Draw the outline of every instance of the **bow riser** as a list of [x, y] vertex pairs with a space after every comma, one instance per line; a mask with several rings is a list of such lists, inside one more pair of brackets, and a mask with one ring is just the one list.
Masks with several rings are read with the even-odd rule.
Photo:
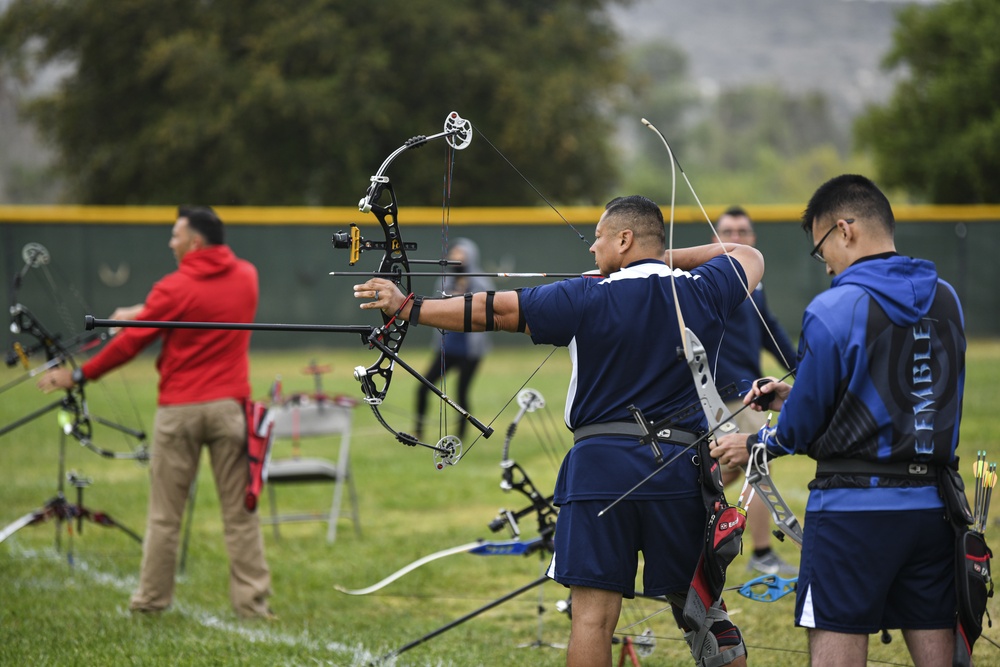
[[801, 547], [803, 542], [803, 530], [797, 519], [777, 490], [769, 474], [756, 461], [756, 457], [751, 457], [747, 467], [747, 481], [752, 487], [756, 494], [768, 509], [775, 524], [780, 530], [782, 534], [786, 535]]
[[[738, 432], [730, 411], [720, 397], [708, 367], [707, 358], [704, 347], [690, 329], [685, 329], [686, 342], [685, 351], [688, 364], [692, 374], [702, 407], [714, 432], [726, 434]], [[762, 468], [756, 457], [752, 457], [747, 466], [747, 482], [768, 509], [776, 525], [783, 533], [801, 546], [803, 534], [800, 524], [776, 488], [768, 472]]]

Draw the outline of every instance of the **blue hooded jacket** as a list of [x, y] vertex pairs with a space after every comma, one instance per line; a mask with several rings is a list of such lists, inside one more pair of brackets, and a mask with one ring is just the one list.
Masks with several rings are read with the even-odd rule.
[[[890, 254], [861, 259], [834, 278], [831, 289], [817, 296], [805, 310], [799, 349], [799, 366], [795, 383], [775, 426], [762, 429], [759, 436], [772, 455], [804, 453], [817, 460], [852, 459], [875, 462], [920, 462], [944, 466], [953, 460], [958, 442], [964, 384], [965, 351], [964, 320], [959, 300], [952, 287], [939, 278], [932, 262]], [[807, 510], [927, 509], [943, 506], [936, 487], [876, 476], [855, 477], [844, 484], [813, 481]]]

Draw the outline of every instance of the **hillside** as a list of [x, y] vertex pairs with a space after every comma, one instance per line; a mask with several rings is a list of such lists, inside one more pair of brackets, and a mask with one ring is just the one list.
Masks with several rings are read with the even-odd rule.
[[724, 87], [753, 83], [771, 83], [795, 94], [817, 89], [826, 92], [836, 113], [853, 117], [866, 103], [884, 101], [892, 91], [892, 78], [879, 68], [881, 60], [891, 45], [896, 11], [912, 2], [848, 0], [637, 0], [630, 6], [612, 11], [627, 44], [653, 40], [668, 40], [680, 46], [688, 54], [691, 75], [708, 96]]

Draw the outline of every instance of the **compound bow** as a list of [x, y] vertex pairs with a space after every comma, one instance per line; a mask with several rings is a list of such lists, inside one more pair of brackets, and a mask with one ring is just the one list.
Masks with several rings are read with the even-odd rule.
[[[374, 214], [384, 234], [384, 241], [376, 242], [361, 238], [358, 226], [352, 223], [348, 233], [336, 233], [333, 238], [333, 246], [350, 250], [349, 264], [353, 266], [359, 259], [361, 253], [368, 250], [383, 250], [383, 255], [376, 273], [396, 283], [406, 294], [410, 294], [410, 263], [441, 263], [435, 260], [410, 260], [405, 251], [416, 249], [416, 244], [403, 241], [398, 222], [398, 203], [392, 183], [386, 173], [391, 163], [405, 151], [419, 147], [441, 137], [452, 150], [465, 150], [472, 141], [472, 124], [453, 111], [446, 118], [442, 132], [429, 136], [420, 135], [409, 139], [386, 158], [372, 177], [366, 194], [359, 202], [359, 211]], [[423, 376], [402, 363], [398, 355], [408, 330], [409, 323], [383, 313], [383, 326], [369, 338], [369, 343], [380, 350], [380, 357], [368, 367], [357, 366], [353, 374], [361, 384], [366, 403], [370, 406], [377, 420], [401, 443], [410, 446], [421, 445], [435, 450], [435, 467], [440, 470], [447, 465], [454, 465], [462, 456], [462, 443], [456, 436], [445, 435], [435, 446], [424, 443], [414, 436], [391, 427], [378, 409], [388, 393], [395, 364], [399, 363], [426, 385], [433, 387]], [[435, 393], [487, 438], [494, 430], [478, 420], [434, 386]], [[389, 201], [384, 206], [380, 202], [387, 193]]]

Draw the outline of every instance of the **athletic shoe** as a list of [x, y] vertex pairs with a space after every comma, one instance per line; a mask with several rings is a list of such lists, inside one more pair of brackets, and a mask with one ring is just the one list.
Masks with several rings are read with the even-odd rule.
[[772, 550], [761, 556], [756, 556], [751, 554], [747, 568], [748, 571], [756, 570], [765, 574], [794, 575], [798, 574], [798, 568], [782, 559], [777, 553]]

